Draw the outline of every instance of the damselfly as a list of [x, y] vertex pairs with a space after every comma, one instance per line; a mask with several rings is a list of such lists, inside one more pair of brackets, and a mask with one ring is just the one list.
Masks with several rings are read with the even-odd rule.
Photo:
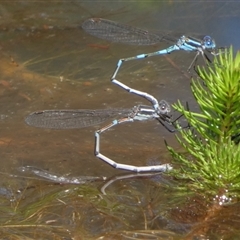
[[140, 29], [135, 27], [123, 24], [105, 19], [99, 18], [90, 18], [83, 22], [82, 27], [86, 32], [96, 37], [114, 42], [124, 43], [128, 44], [137, 45], [150, 45], [155, 44], [162, 41], [170, 42], [171, 46], [162, 50], [150, 53], [136, 55], [136, 56], [124, 58], [118, 60], [116, 68], [112, 76], [111, 77], [111, 81], [119, 86], [119, 81], [115, 78], [123, 62], [133, 60], [142, 59], [153, 56], [159, 55], [163, 55], [168, 54], [174, 51], [181, 50], [192, 52], [196, 52], [196, 54], [188, 69], [188, 72], [195, 63], [198, 56], [200, 54], [202, 55], [205, 62], [210, 61], [206, 53], [208, 52], [213, 55], [217, 55], [214, 51], [216, 47], [215, 41], [211, 37], [207, 35], [196, 38], [186, 35], [180, 35], [177, 37], [169, 34], [159, 33], [158, 34], [150, 33], [149, 31]]
[[[111, 116], [116, 115], [121, 115], [126, 114], [122, 118], [114, 120], [108, 125], [95, 132], [95, 155], [100, 159], [114, 167], [120, 169], [139, 172], [154, 171], [165, 171], [171, 168], [169, 164], [158, 165], [154, 166], [136, 166], [124, 164], [120, 164], [100, 153], [100, 135], [107, 130], [117, 125], [128, 122], [141, 121], [145, 121], [155, 119], [159, 121], [168, 131], [173, 132], [175, 131], [175, 124], [176, 120], [173, 121], [170, 114], [171, 108], [168, 102], [162, 99], [159, 103], [155, 97], [147, 93], [133, 89], [119, 82], [120, 86], [125, 90], [144, 98], [152, 104], [150, 106], [144, 105], [135, 106], [130, 111], [129, 109], [113, 110], [108, 109], [102, 110], [48, 110], [35, 112], [26, 117], [25, 121], [29, 125], [37, 127], [61, 129], [85, 127], [101, 123]], [[168, 126], [174, 126], [173, 130]]]

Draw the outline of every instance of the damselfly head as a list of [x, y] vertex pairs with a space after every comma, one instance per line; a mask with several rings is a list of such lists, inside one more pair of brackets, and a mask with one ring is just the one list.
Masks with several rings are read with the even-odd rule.
[[169, 103], [167, 101], [163, 100], [162, 99], [159, 103], [160, 111], [161, 114], [167, 115], [171, 112], [171, 108]]
[[203, 39], [203, 43], [202, 43], [205, 48], [208, 49], [214, 49], [216, 47], [216, 43], [215, 43], [214, 39], [213, 39], [209, 36], [205, 36]]

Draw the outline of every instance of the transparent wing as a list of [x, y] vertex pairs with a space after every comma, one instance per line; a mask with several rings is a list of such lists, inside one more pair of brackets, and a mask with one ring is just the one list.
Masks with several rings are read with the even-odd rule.
[[99, 38], [113, 42], [117, 42], [134, 45], [152, 45], [157, 43], [161, 41], [162, 40], [162, 36], [152, 33], [147, 32], [149, 31], [144, 30], [131, 26], [112, 21], [110, 20], [98, 18], [90, 18], [83, 22], [82, 27], [89, 34]]
[[25, 118], [25, 121], [28, 125], [41, 128], [62, 129], [71, 129], [82, 128], [97, 125], [107, 120], [107, 119], [119, 116], [126, 116], [133, 111], [130, 109], [102, 109], [94, 110], [82, 109], [77, 110], [47, 110], [35, 112], [32, 113]]

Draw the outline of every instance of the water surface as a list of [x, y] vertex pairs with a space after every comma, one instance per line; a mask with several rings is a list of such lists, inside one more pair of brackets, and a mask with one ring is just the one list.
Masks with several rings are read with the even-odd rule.
[[[18, 171], [19, 167], [30, 165], [62, 176], [106, 176], [110, 178], [123, 173], [103, 163], [94, 156], [94, 132], [104, 125], [75, 130], [54, 130], [33, 128], [26, 125], [23, 120], [30, 112], [46, 109], [88, 109], [111, 108], [130, 108], [138, 104], [148, 104], [145, 100], [126, 92], [110, 83], [111, 75], [119, 58], [132, 56], [145, 52], [151, 52], [169, 46], [165, 43], [146, 47], [130, 46], [110, 43], [90, 36], [81, 29], [81, 22], [90, 17], [101, 17], [129, 24], [154, 31], [168, 30], [186, 33], [201, 33], [210, 35], [215, 39], [218, 46], [228, 46], [232, 43], [236, 51], [239, 47], [239, 2], [208, 2], [202, 1], [180, 2], [165, 1], [149, 2], [99, 2], [53, 2], [45, 1], [39, 2], [18, 1], [0, 3], [0, 30], [1, 45], [0, 85], [1, 133], [0, 142], [2, 210], [1, 239], [19, 239], [23, 236], [35, 239], [67, 239], [237, 239], [239, 235], [239, 204], [219, 208], [218, 203], [198, 195], [178, 196], [171, 188], [171, 182], [169, 178], [138, 176], [115, 181], [106, 188], [106, 196], [100, 190], [105, 182], [87, 183], [82, 186], [63, 185], [47, 181], [31, 174]], [[194, 56], [192, 53], [177, 52], [170, 55], [125, 63], [118, 74], [118, 79], [132, 87], [150, 93], [160, 100], [164, 99], [172, 104], [179, 99], [183, 102], [188, 102], [191, 109], [197, 109], [190, 90], [191, 74], [186, 71]], [[164, 139], [172, 146], [179, 148], [174, 136], [155, 121], [145, 123], [137, 122], [116, 127], [102, 136], [101, 148], [104, 154], [118, 162], [139, 165], [172, 161], [165, 147]], [[36, 224], [41, 226], [36, 230]]]

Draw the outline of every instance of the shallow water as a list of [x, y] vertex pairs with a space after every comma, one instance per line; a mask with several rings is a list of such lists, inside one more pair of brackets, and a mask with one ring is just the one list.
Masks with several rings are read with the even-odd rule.
[[[122, 171], [114, 169], [94, 157], [94, 131], [104, 125], [75, 130], [58, 130], [40, 129], [27, 126], [24, 122], [24, 118], [33, 111], [47, 109], [81, 109], [130, 108], [138, 104], [148, 104], [145, 100], [126, 92], [109, 82], [118, 58], [132, 56], [145, 52], [152, 52], [169, 45], [165, 43], [156, 46], [140, 47], [115, 44], [100, 40], [88, 35], [79, 27], [84, 20], [90, 17], [102, 17], [155, 31], [160, 30], [170, 30], [184, 33], [188, 32], [206, 33], [214, 37], [218, 46], [228, 46], [232, 43], [235, 50], [239, 48], [239, 2], [207, 2], [196, 1], [175, 3], [171, 1], [145, 2], [126, 2], [122, 1], [105, 3], [100, 1], [93, 2], [37, 2], [19, 1], [0, 4], [0, 30], [1, 46], [0, 84], [1, 134], [0, 138], [1, 180], [0, 199], [2, 203], [1, 238], [6, 239], [197, 239], [239, 239], [239, 204], [220, 207], [217, 203], [198, 195], [180, 195], [170, 188], [174, 183], [160, 176], [128, 176], [122, 179], [115, 179]], [[155, 57], [123, 64], [118, 75], [119, 80], [139, 90], [143, 90], [153, 95], [158, 99], [166, 99], [170, 104], [179, 99], [183, 102], [189, 102], [190, 108], [195, 109], [196, 105], [190, 92], [190, 74], [186, 72], [195, 54], [181, 52], [176, 52], [167, 56]], [[175, 137], [155, 121], [143, 123], [139, 122], [118, 126], [102, 135], [101, 149], [104, 154], [121, 163], [130, 163], [134, 165], [148, 165], [152, 163], [164, 163], [172, 161], [164, 145], [164, 138], [172, 146], [178, 147]], [[74, 176], [113, 177], [114, 181], [106, 187], [106, 182], [87, 183], [82, 186], [75, 186], [50, 182], [32, 174], [18, 171], [19, 167], [31, 166], [46, 170], [58, 176]]]

